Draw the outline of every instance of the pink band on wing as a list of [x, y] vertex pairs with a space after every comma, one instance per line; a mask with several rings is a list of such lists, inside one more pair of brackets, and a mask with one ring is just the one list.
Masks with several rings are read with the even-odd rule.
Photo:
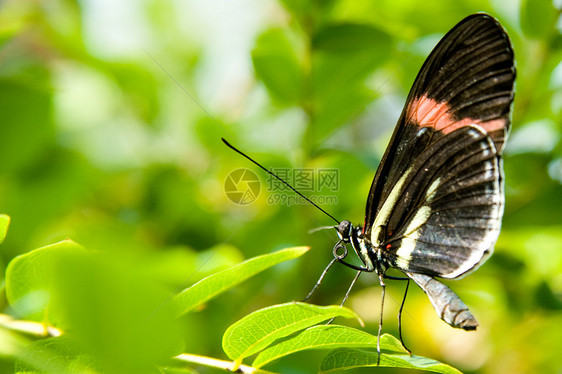
[[469, 117], [459, 120], [455, 120], [449, 112], [450, 109], [447, 102], [436, 102], [435, 100], [428, 98], [424, 95], [410, 103], [408, 107], [408, 122], [412, 122], [424, 127], [432, 127], [436, 130], [441, 131], [445, 134], [450, 133], [460, 128], [473, 124], [480, 126], [488, 133], [503, 129], [506, 125], [505, 119], [498, 119], [487, 121], [483, 121]]

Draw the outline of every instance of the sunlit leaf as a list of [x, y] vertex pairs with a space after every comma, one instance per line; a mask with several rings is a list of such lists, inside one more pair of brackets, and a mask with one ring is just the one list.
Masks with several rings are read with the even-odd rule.
[[69, 239], [61, 242], [34, 250], [14, 258], [9, 264], [6, 273], [6, 292], [7, 298], [12, 307], [21, 315], [31, 319], [44, 320], [44, 313], [51, 296], [52, 288], [52, 283], [56, 275], [54, 268], [55, 264], [61, 257], [78, 251], [82, 252], [84, 249]]
[[16, 361], [15, 367], [17, 373], [34, 372], [50, 373], [77, 372], [86, 373], [93, 371], [91, 359], [83, 355], [76, 347], [76, 343], [66, 337], [59, 337], [39, 340], [27, 345]]
[[162, 282], [171, 286], [175, 286], [183, 283], [186, 279], [186, 274], [191, 274], [190, 279], [196, 282], [207, 276], [235, 265], [245, 260], [239, 249], [229, 244], [221, 244], [205, 250], [196, 251], [185, 247], [177, 247], [154, 253], [144, 259], [143, 264], [143, 268], [151, 275]]
[[285, 337], [293, 333], [334, 317], [354, 318], [361, 321], [359, 316], [347, 308], [336, 306], [319, 306], [302, 303], [288, 303], [269, 307], [257, 311], [243, 318], [228, 328], [223, 337], [223, 349], [228, 357], [240, 363], [242, 359], [260, 351], [278, 339]]
[[[311, 349], [331, 349], [347, 347], [376, 348], [377, 344], [377, 337], [361, 330], [339, 325], [322, 325], [312, 327], [301, 332], [283, 339], [264, 350], [257, 356], [252, 365], [258, 368], [266, 364], [282, 357], [299, 351]], [[406, 352], [398, 341], [387, 333], [381, 337], [381, 349], [402, 354]]]
[[10, 222], [10, 218], [9, 216], [4, 214], [0, 214], [0, 244], [3, 242], [7, 234], [7, 232]]
[[269, 254], [256, 257], [248, 260], [229, 269], [221, 271], [206, 278], [178, 294], [173, 301], [179, 315], [185, 313], [213, 298], [219, 294], [232, 288], [245, 280], [262, 271], [281, 262], [289, 260], [300, 256], [308, 251], [309, 247], [295, 247], [282, 250]]
[[385, 367], [393, 367], [414, 369], [446, 374], [460, 374], [460, 371], [450, 366], [428, 358], [417, 356], [410, 356], [407, 354], [393, 354], [381, 353], [379, 366], [377, 365], [378, 355], [376, 351], [368, 351], [345, 348], [336, 350], [328, 355], [323, 361], [321, 365], [321, 372], [325, 373], [337, 370], [343, 370], [362, 367], [374, 367], [378, 366]]

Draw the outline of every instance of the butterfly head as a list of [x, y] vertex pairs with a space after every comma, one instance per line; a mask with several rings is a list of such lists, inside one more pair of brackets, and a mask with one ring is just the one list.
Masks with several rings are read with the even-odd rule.
[[352, 240], [351, 239], [353, 232], [354, 228], [352, 223], [347, 220], [345, 220], [340, 222], [338, 226], [335, 226], [338, 236], [343, 242], [348, 243]]
[[[337, 231], [338, 236], [340, 240], [336, 244], [333, 250], [334, 257], [341, 263], [356, 270], [369, 271], [378, 271], [380, 266], [375, 266], [371, 258], [372, 247], [364, 237], [362, 227], [360, 226], [355, 227], [350, 221], [344, 220], [339, 225], [334, 227]], [[364, 265], [359, 267], [345, 262], [344, 259], [348, 253], [345, 244], [349, 243], [357, 256], [361, 259]]]

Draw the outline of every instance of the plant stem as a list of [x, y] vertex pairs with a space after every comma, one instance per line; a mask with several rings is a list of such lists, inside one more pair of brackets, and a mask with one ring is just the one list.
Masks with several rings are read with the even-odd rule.
[[[209, 357], [191, 354], [184, 354], [186, 353], [173, 357], [176, 359], [184, 362], [193, 363], [216, 368], [222, 369], [228, 371], [232, 371], [235, 366], [235, 362], [229, 361], [221, 360]], [[264, 374], [268, 372], [258, 369], [254, 368], [250, 366], [244, 365], [239, 365], [235, 372], [240, 373], [256, 373], [258, 372]]]
[[23, 320], [18, 320], [14, 319], [10, 316], [5, 314], [0, 314], [0, 326], [10, 330], [38, 337], [57, 337], [62, 335], [62, 331], [53, 326], [49, 326], [45, 324], [39, 322]]

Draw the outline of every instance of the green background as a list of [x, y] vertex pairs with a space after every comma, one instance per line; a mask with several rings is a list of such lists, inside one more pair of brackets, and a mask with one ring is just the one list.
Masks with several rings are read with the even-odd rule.
[[[302, 192], [332, 199], [321, 206], [340, 220], [362, 221], [368, 188], [417, 71], [439, 38], [465, 16], [482, 10], [498, 18], [511, 37], [518, 65], [511, 136], [505, 153], [506, 205], [502, 232], [493, 256], [478, 271], [461, 280], [447, 282], [469, 306], [481, 325], [476, 333], [453, 329], [438, 319], [424, 293], [412, 286], [403, 318], [405, 341], [414, 353], [439, 360], [470, 373], [552, 373], [561, 371], [562, 333], [562, 27], [559, 1], [538, 0], [506, 1], [368, 0], [284, 1], [61, 1], [12, 0], [0, 3], [0, 212], [12, 216], [10, 228], [0, 251], [3, 269], [16, 255], [69, 238], [91, 251], [107, 254], [86, 263], [82, 259], [57, 266], [52, 276], [69, 287], [64, 296], [81, 294], [93, 307], [82, 311], [80, 302], [68, 302], [78, 324], [88, 325], [93, 319], [118, 331], [125, 323], [144, 324], [134, 311], [142, 308], [147, 289], [157, 288], [148, 298], [163, 298], [216, 271], [261, 254], [296, 245], [312, 246], [307, 255], [269, 270], [207, 304], [205, 308], [166, 326], [175, 339], [183, 341], [180, 351], [225, 359], [220, 342], [226, 327], [258, 308], [304, 298], [331, 258], [336, 236], [331, 230], [308, 234], [309, 229], [334, 223], [311, 205], [273, 202], [270, 197], [289, 192], [271, 189], [266, 175], [220, 142], [223, 136], [268, 167], [283, 169], [337, 169], [338, 188]], [[366, 330], [376, 334], [381, 292], [375, 275], [363, 274], [346, 304], [367, 322]], [[233, 204], [224, 192], [228, 174], [239, 168], [251, 168], [262, 181], [258, 200], [246, 205]], [[336, 265], [310, 301], [320, 305], [339, 304], [355, 272]], [[264, 368], [285, 373], [314, 373], [326, 352], [301, 352]], [[397, 335], [396, 315], [405, 284], [389, 281], [384, 331]], [[3, 312], [18, 318], [39, 319], [34, 313], [41, 298], [30, 298], [22, 309], [3, 300]], [[0, 336], [0, 371], [11, 372], [20, 356], [11, 349], [11, 339]], [[71, 286], [67, 281], [86, 274], [91, 283]], [[130, 290], [131, 300], [121, 300], [119, 289]], [[135, 338], [118, 342], [134, 349]], [[95, 328], [83, 333], [96, 340]], [[219, 371], [194, 366], [201, 373]]]

